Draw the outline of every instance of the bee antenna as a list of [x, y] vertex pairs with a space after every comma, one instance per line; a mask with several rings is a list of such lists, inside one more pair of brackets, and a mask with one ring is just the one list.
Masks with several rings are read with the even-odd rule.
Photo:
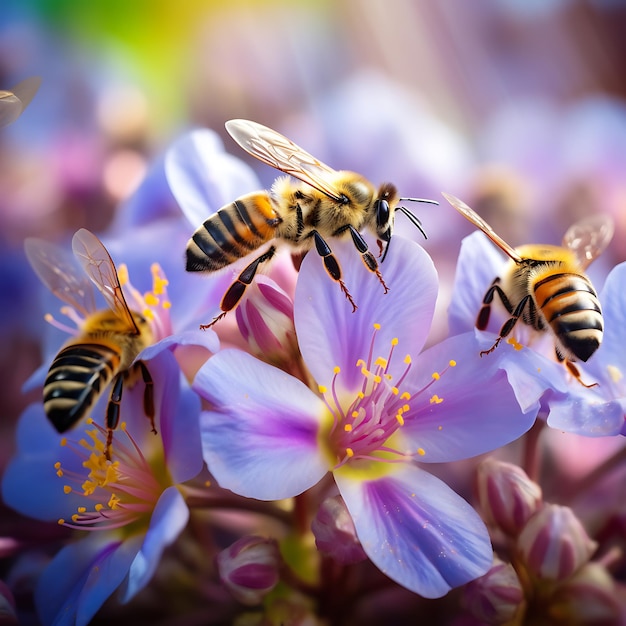
[[[427, 236], [423, 228], [420, 220], [412, 213], [405, 207], [401, 206], [397, 206], [395, 210], [400, 210], [422, 234], [425, 240]], [[409, 199], [402, 199], [405, 200], [411, 200]], [[386, 250], [385, 253], [386, 256]]]
[[399, 198], [399, 201], [410, 201], [415, 202], [428, 203], [438, 205], [439, 203], [438, 201], [430, 199], [414, 198]]

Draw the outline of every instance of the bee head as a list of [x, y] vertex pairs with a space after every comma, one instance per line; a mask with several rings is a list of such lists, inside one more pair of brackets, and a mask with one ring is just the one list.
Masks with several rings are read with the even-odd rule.
[[433, 200], [413, 198], [398, 198], [395, 186], [387, 182], [381, 186], [377, 197], [374, 204], [376, 216], [376, 230], [378, 239], [386, 244], [382, 258], [381, 263], [385, 260], [389, 247], [393, 230], [395, 211], [399, 210], [410, 220], [412, 224], [418, 228], [426, 240], [427, 237], [419, 219], [405, 207], [396, 204], [401, 201], [424, 202], [434, 204], [439, 204]]

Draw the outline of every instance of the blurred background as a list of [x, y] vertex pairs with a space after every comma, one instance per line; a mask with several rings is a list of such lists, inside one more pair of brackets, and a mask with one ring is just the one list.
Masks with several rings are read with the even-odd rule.
[[[19, 387], [40, 363], [39, 342], [43, 324], [37, 298], [40, 288], [22, 253], [26, 235], [62, 241], [81, 226], [103, 233], [171, 142], [188, 128], [203, 126], [217, 130], [232, 153], [250, 162], [265, 185], [270, 185], [277, 172], [249, 158], [223, 133], [224, 121], [239, 117], [254, 119], [281, 131], [333, 168], [356, 170], [375, 182], [394, 181], [403, 196], [439, 198], [441, 206], [411, 205], [430, 237], [424, 245], [434, 257], [442, 278], [441, 309], [445, 309], [460, 242], [472, 228], [441, 199], [441, 190], [461, 196], [514, 245], [531, 242], [558, 243], [565, 229], [580, 216], [597, 210], [614, 214], [618, 232], [611, 248], [592, 269], [602, 280], [609, 268], [626, 257], [626, 75], [622, 69], [626, 51], [626, 5], [618, 0], [477, 0], [471, 3], [451, 0], [361, 0], [269, 1], [149, 0], [90, 2], [79, 0], [2, 0], [0, 7], [0, 88], [6, 89], [29, 76], [40, 76], [43, 84], [20, 119], [0, 130], [0, 320], [3, 429], [10, 430], [24, 404], [38, 395], [21, 395]], [[416, 230], [399, 217], [398, 230], [419, 240]], [[173, 204], [167, 189], [159, 188], [154, 203]], [[13, 438], [2, 436], [2, 459], [7, 457]]]

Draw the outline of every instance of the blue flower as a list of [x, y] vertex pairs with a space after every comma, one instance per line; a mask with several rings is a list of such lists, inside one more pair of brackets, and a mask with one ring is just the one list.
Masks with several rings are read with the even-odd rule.
[[421, 353], [432, 321], [437, 291], [437, 276], [429, 256], [416, 244], [398, 237], [382, 269], [389, 291], [387, 296], [349, 243], [337, 242], [332, 245], [344, 272], [345, 282], [359, 308], [354, 314], [338, 286], [328, 278], [318, 257], [310, 253], [303, 262], [295, 296], [295, 325], [303, 359], [318, 387], [313, 390], [289, 374], [238, 350], [221, 350], [199, 370], [193, 386], [212, 406], [201, 418], [204, 458], [218, 483], [240, 495], [265, 500], [289, 498], [304, 492], [331, 472], [353, 520], [358, 537], [368, 557], [389, 577], [425, 597], [437, 597], [489, 570], [493, 559], [487, 530], [471, 506], [440, 480], [422, 468], [421, 463], [450, 462], [480, 454], [516, 439], [532, 425], [539, 404], [521, 410], [496, 357], [486, 362], [478, 357], [480, 346], [473, 333], [456, 336]]
[[43, 624], [87, 624], [108, 597], [121, 585], [122, 601], [129, 600], [149, 582], [165, 548], [174, 541], [186, 525], [190, 513], [178, 485], [196, 476], [202, 467], [198, 419], [200, 407], [198, 398], [186, 384], [181, 386], [179, 368], [173, 355], [166, 349], [150, 361], [150, 371], [154, 381], [157, 435], [153, 435], [143, 411], [143, 393], [139, 386], [125, 392], [124, 423], [114, 433], [112, 463], [104, 457], [106, 430], [90, 420], [71, 431], [67, 437], [57, 434], [46, 418], [41, 404], [31, 405], [20, 418], [17, 435], [17, 451], [3, 476], [2, 493], [5, 502], [20, 513], [41, 520], [56, 520], [68, 527], [88, 531], [87, 535], [64, 547], [52, 560], [43, 572], [37, 584], [35, 600]]

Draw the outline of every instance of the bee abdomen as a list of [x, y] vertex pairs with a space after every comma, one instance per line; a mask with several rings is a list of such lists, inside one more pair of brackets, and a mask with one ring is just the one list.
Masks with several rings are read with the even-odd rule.
[[44, 411], [58, 432], [65, 432], [81, 419], [96, 401], [119, 367], [121, 355], [110, 346], [97, 344], [72, 344], [62, 349], [52, 363], [44, 385]]
[[281, 221], [274, 210], [267, 195], [258, 193], [245, 196], [222, 208], [209, 218], [196, 231], [188, 242], [186, 255], [187, 259], [186, 267], [187, 271], [216, 271], [246, 256], [273, 237], [276, 227]]
[[584, 276], [575, 274], [555, 274], [535, 284], [535, 293], [543, 314], [562, 345], [575, 357], [586, 362], [601, 344], [603, 333], [603, 322], [600, 303], [596, 293], [588, 279]]

